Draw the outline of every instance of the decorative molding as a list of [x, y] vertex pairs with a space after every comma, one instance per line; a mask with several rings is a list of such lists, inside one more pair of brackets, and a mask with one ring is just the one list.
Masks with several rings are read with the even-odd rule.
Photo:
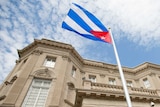
[[34, 72], [31, 76], [33, 76], [39, 78], [53, 79], [55, 79], [56, 78], [53, 72], [51, 71], [47, 68], [43, 69], [41, 69]]
[[2, 95], [1, 97], [0, 95], [0, 101], [6, 98], [6, 95]]
[[69, 88], [70, 89], [74, 89], [75, 87], [75, 86], [72, 82], [68, 82], [67, 84]]
[[99, 73], [100, 77], [104, 78], [105, 76], [105, 74], [100, 74]]
[[62, 58], [64, 60], [68, 60], [68, 56], [67, 55], [63, 55]]
[[35, 50], [31, 53], [36, 55], [40, 55], [44, 52], [40, 50], [39, 50]]
[[114, 70], [108, 70], [108, 72], [112, 74], [115, 73]]
[[[92, 87], [89, 89], [76, 89], [76, 98], [75, 107], [81, 107], [82, 102], [84, 98], [105, 99], [114, 101], [113, 100], [117, 101], [120, 100], [122, 101], [123, 99], [125, 102], [125, 97], [124, 93], [123, 88], [122, 86], [111, 85], [107, 84], [96, 83], [92, 83]], [[130, 96], [133, 102], [134, 101], [144, 102], [148, 101], [147, 102], [151, 100], [153, 101], [160, 102], [160, 98], [158, 94], [157, 90], [145, 89], [129, 87], [130, 88], [129, 90]]]
[[63, 55], [62, 58], [64, 60], [68, 60], [66, 61], [71, 62], [71, 60], [67, 55]]
[[85, 72], [81, 70], [79, 71], [83, 74], [85, 74]]
[[151, 72], [149, 75], [149, 76], [153, 76], [157, 74]]
[[[66, 52], [66, 49], [68, 53], [69, 51], [67, 50], [71, 50], [70, 51], [75, 57], [76, 58], [81, 62], [81, 64], [88, 66], [99, 67], [113, 70], [117, 70], [117, 68], [118, 70], [117, 65], [110, 64], [104, 63], [88, 60], [83, 59], [79, 54], [74, 48], [73, 46], [72, 48], [72, 45], [59, 42], [47, 39], [40, 39], [42, 40], [35, 39], [34, 42], [29, 45], [23, 49], [22, 50], [18, 50], [18, 53], [20, 58], [25, 55], [24, 53], [28, 51], [26, 50], [32, 49], [30, 48], [34, 49], [34, 47], [40, 44], [40, 46], [41, 48], [41, 45], [46, 46], [56, 47], [57, 49], [60, 48], [65, 50]], [[131, 68], [123, 67], [125, 73], [126, 72], [133, 73], [135, 74], [143, 72], [147, 69], [150, 68], [152, 68], [160, 70], [160, 66], [159, 65], [146, 62], [147, 63], [144, 63], [140, 65], [136, 66], [138, 67]], [[40, 54], [38, 55], [43, 54], [41, 53], [43, 52], [38, 50], [36, 53], [36, 54]]]
[[52, 76], [48, 73], [48, 69], [43, 70], [45, 71], [40, 71], [35, 74], [35, 76], [40, 77], [50, 78]]
[[11, 82], [7, 81], [3, 82], [6, 84], [4, 85], [13, 84]]
[[17, 78], [16, 74], [10, 81], [10, 83], [13, 83]]

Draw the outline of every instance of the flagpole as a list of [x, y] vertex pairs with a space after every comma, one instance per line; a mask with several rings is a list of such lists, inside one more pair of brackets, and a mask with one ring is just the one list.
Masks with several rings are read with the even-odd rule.
[[125, 78], [124, 77], [124, 76], [121, 65], [118, 54], [114, 40], [112, 35], [111, 28], [109, 28], [109, 30], [111, 37], [112, 42], [115, 54], [118, 66], [120, 75], [121, 77], [122, 82], [125, 95], [127, 101], [128, 107], [132, 107], [131, 101], [128, 91]]

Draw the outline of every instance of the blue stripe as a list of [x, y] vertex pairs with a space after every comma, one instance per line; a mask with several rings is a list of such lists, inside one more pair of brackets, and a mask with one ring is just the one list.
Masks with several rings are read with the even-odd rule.
[[88, 34], [82, 34], [73, 29], [67, 24], [64, 22], [62, 24], [62, 28], [66, 29], [70, 31], [72, 31], [86, 38], [97, 41], [101, 41], [104, 42], [104, 41], [98, 38]]
[[92, 22], [96, 24], [102, 31], [108, 31], [104, 25], [100, 22], [101, 21], [97, 19], [93, 14], [89, 12], [85, 9], [78, 5], [74, 3], [73, 4], [79, 8], [87, 15], [90, 20], [92, 20]]
[[88, 32], [91, 33], [89, 32], [93, 29], [91, 29], [89, 25], [88, 27], [88, 24], [77, 14], [74, 10], [70, 9], [68, 15], [72, 20], [73, 20], [80, 26]]

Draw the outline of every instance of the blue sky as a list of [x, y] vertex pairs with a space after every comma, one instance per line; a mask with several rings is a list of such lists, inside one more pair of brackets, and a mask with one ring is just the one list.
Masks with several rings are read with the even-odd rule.
[[71, 44], [78, 52], [81, 56], [85, 59], [93, 60], [112, 64], [116, 64], [116, 61], [112, 45], [106, 43], [98, 42], [93, 41], [79, 36], [78, 35], [68, 31], [61, 28], [62, 21], [64, 20], [72, 2], [74, 2], [82, 6], [86, 9], [94, 14], [98, 18], [99, 18], [106, 27], [111, 27], [112, 31], [116, 44], [122, 66], [129, 67], [134, 67], [145, 62], [149, 62], [157, 64], [160, 64], [160, 25], [160, 0], [0, 0], [0, 52], [0, 84], [13, 68], [15, 64], [15, 62], [18, 58], [17, 49], [21, 49], [33, 42], [34, 39], [38, 39], [45, 38], [57, 41]]

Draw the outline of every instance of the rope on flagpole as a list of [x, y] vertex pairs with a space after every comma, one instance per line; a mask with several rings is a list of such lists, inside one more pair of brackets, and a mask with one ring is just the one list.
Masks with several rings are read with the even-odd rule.
[[110, 33], [113, 46], [115, 54], [115, 55], [117, 62], [119, 70], [120, 75], [122, 82], [125, 95], [127, 101], [128, 107], [132, 107], [131, 101], [128, 91], [125, 78], [124, 77], [124, 76], [121, 65], [118, 54], [114, 40], [112, 35], [111, 28], [109, 28], [109, 33]]

